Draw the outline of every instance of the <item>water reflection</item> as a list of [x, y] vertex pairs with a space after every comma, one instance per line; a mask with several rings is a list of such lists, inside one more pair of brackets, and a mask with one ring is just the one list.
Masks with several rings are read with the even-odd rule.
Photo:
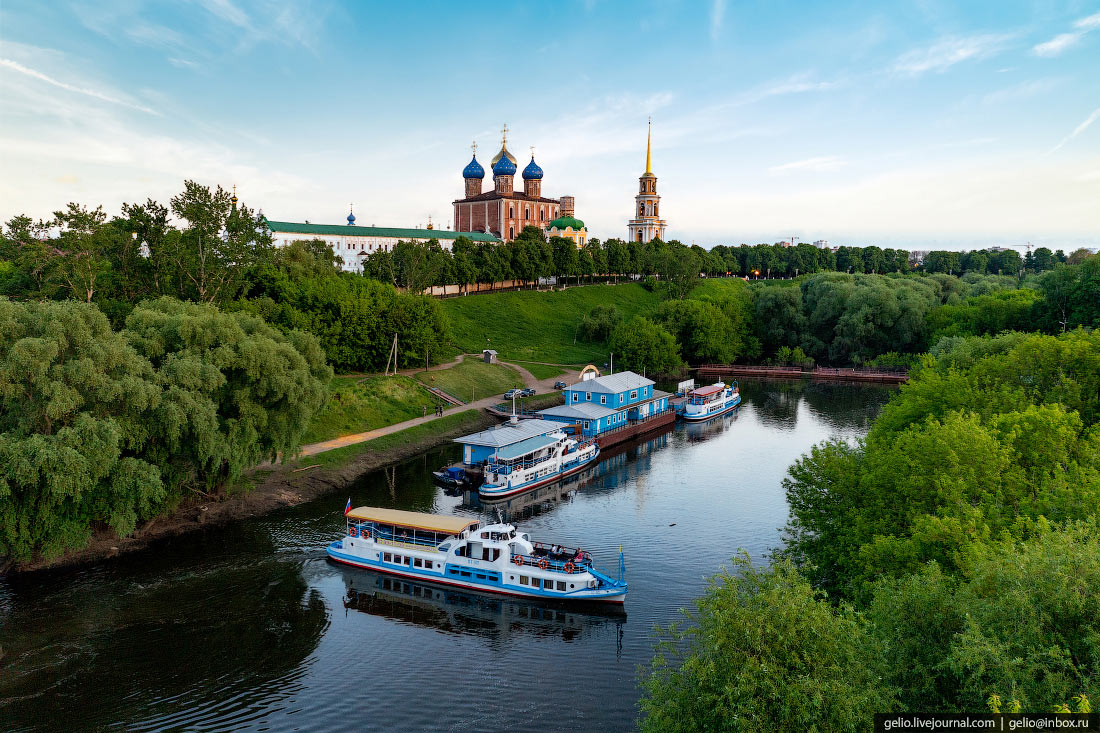
[[4, 657], [0, 662], [0, 713], [6, 729], [70, 726], [74, 700], [79, 700], [81, 720], [140, 729], [180, 725], [195, 726], [211, 720], [230, 728], [299, 691], [304, 661], [314, 650], [328, 625], [328, 612], [319, 592], [306, 584], [296, 564], [272, 560], [247, 565], [214, 564], [161, 577], [144, 577], [139, 584], [117, 584], [108, 579], [66, 587], [63, 576], [46, 580], [43, 587], [15, 591], [5, 624]]
[[405, 623], [412, 623], [450, 634], [467, 634], [498, 641], [518, 635], [553, 638], [571, 643], [596, 629], [610, 625], [622, 626], [626, 620], [625, 610], [602, 605], [552, 604], [451, 589], [439, 585], [406, 580], [365, 570], [339, 568], [346, 587], [343, 607]]

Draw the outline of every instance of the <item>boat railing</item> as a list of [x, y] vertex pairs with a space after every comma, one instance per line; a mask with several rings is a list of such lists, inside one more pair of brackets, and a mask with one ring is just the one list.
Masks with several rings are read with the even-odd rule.
[[546, 557], [515, 554], [512, 557], [512, 562], [519, 567], [527, 566], [536, 567], [543, 570], [547, 570], [569, 574], [574, 574], [584, 572], [591, 566], [591, 560], [552, 560]]
[[414, 537], [398, 533], [398, 534], [378, 529], [370, 523], [354, 523], [350, 525], [356, 529], [358, 536], [372, 537], [376, 543], [399, 547], [406, 547], [424, 550], [437, 550], [438, 543], [432, 540]]
[[533, 467], [544, 463], [554, 457], [551, 455], [532, 461], [524, 461], [516, 463], [506, 464], [499, 464], [494, 462], [490, 459], [486, 465], [488, 471], [503, 474], [509, 474], [516, 470]]

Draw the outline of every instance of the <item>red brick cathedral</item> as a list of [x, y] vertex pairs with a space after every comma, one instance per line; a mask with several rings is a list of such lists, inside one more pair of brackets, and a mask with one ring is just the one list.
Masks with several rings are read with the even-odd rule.
[[476, 142], [473, 146], [474, 157], [462, 172], [465, 183], [465, 198], [454, 201], [454, 230], [461, 232], [479, 232], [490, 233], [505, 241], [513, 240], [526, 225], [533, 225], [544, 231], [552, 221], [560, 216], [561, 200], [542, 197], [541, 189], [543, 170], [534, 162], [533, 151], [529, 164], [522, 170], [523, 192], [514, 191], [513, 180], [518, 166], [515, 158], [507, 148], [507, 125], [502, 131], [502, 147], [492, 160], [493, 187], [492, 191], [482, 192], [485, 170], [476, 158]]

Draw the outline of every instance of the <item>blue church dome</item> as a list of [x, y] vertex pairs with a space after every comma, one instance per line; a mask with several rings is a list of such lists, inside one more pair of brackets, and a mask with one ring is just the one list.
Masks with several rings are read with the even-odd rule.
[[510, 155], [504, 155], [493, 165], [492, 169], [494, 176], [510, 176], [515, 174], [517, 169], [516, 163], [512, 160]]
[[353, 212], [351, 212], [347, 217], [348, 226], [349, 225], [354, 225], [356, 218]]
[[464, 179], [483, 179], [485, 175], [484, 169], [477, 160], [475, 154], [470, 162], [463, 170], [462, 174]]
[[537, 165], [532, 155], [531, 160], [522, 173], [523, 180], [541, 180], [544, 174], [542, 169]]

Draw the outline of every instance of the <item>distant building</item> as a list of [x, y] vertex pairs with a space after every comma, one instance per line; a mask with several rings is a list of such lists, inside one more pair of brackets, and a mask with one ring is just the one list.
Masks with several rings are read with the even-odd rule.
[[539, 411], [544, 421], [574, 424], [580, 424], [583, 436], [594, 436], [668, 410], [669, 393], [654, 389], [654, 381], [630, 371], [583, 381], [570, 386], [563, 392], [565, 404]]
[[813, 242], [814, 246], [820, 249], [828, 249], [830, 246], [828, 240], [817, 240]]
[[514, 191], [514, 176], [518, 168], [517, 160], [507, 148], [507, 125], [502, 131], [502, 147], [491, 163], [494, 186], [492, 191], [482, 192], [485, 170], [476, 158], [476, 142], [473, 146], [474, 155], [463, 171], [465, 198], [453, 201], [455, 229], [460, 231], [488, 233], [504, 241], [511, 241], [529, 224], [545, 230], [549, 223], [561, 216], [561, 201], [541, 196], [541, 185], [544, 173], [534, 160], [533, 149], [530, 161], [521, 174], [524, 182], [523, 192]]
[[660, 197], [657, 193], [657, 177], [651, 172], [651, 123], [647, 138], [647, 155], [645, 172], [639, 179], [639, 194], [635, 197], [636, 201], [635, 208], [636, 217], [628, 221], [628, 240], [635, 242], [648, 242], [656, 238], [665, 241], [667, 221], [659, 218], [659, 205]]
[[561, 211], [561, 216], [551, 221], [546, 230], [547, 237], [562, 237], [572, 240], [578, 248], [584, 247], [587, 240], [587, 231], [583, 221], [575, 218], [574, 213], [574, 198], [570, 196], [563, 196], [560, 203]]
[[468, 233], [433, 229], [430, 223], [426, 229], [414, 228], [363, 227], [355, 225], [355, 213], [349, 212], [346, 225], [335, 225], [266, 221], [276, 246], [286, 246], [294, 241], [318, 239], [326, 242], [343, 261], [343, 270], [350, 272], [361, 272], [363, 268], [361, 259], [376, 251], [392, 251], [398, 241], [424, 242], [435, 238], [443, 249], [450, 250], [455, 239], [463, 235], [475, 241], [497, 242], [497, 238], [483, 233]]
[[908, 261], [910, 265], [918, 266], [923, 264], [925, 258], [929, 252], [925, 250], [913, 250], [908, 253]]

